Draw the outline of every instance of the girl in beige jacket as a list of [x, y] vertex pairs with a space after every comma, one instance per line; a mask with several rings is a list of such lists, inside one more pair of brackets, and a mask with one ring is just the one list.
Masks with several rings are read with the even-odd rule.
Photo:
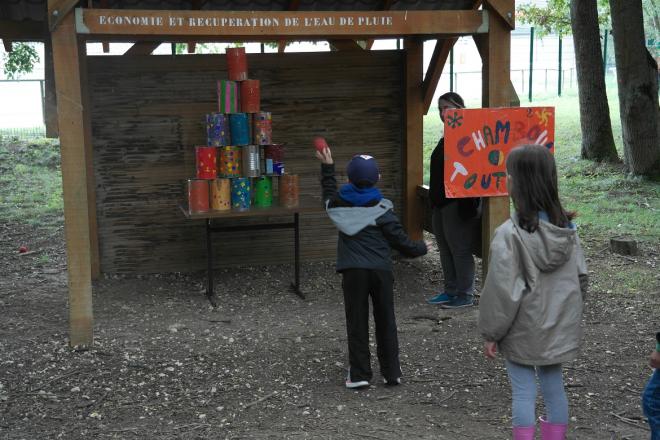
[[582, 337], [581, 322], [583, 295], [586, 291], [587, 277], [586, 264], [575, 227], [571, 222], [574, 214], [563, 209], [558, 196], [556, 167], [553, 156], [545, 146], [527, 145], [512, 150], [507, 157], [507, 185], [516, 213], [497, 229], [490, 248], [488, 273], [480, 300], [479, 331], [485, 340], [484, 351], [487, 357], [494, 358], [498, 349], [503, 354], [512, 389], [513, 435], [514, 440], [534, 440], [536, 383], [538, 377], [547, 415], [540, 418], [542, 440], [564, 440], [568, 419], [568, 404], [564, 388], [561, 364], [576, 358]]

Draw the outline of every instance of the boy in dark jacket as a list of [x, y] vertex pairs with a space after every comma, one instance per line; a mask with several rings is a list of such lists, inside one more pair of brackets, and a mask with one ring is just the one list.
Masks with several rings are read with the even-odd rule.
[[372, 376], [369, 346], [369, 297], [371, 296], [376, 331], [377, 353], [384, 382], [389, 385], [399, 385], [401, 374], [397, 331], [393, 302], [393, 280], [391, 260], [391, 247], [410, 257], [420, 256], [427, 253], [427, 245], [422, 241], [410, 240], [392, 209], [394, 204], [383, 197], [375, 186], [380, 177], [375, 159], [367, 155], [355, 155], [347, 167], [349, 182], [338, 190], [330, 148], [326, 147], [321, 151], [315, 152], [321, 163], [323, 198], [328, 215], [339, 230], [336, 269], [342, 274], [349, 352], [349, 370], [345, 385], [348, 389], [368, 386]]

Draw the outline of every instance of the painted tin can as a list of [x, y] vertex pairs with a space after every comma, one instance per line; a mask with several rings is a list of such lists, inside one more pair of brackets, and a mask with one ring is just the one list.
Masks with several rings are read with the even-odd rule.
[[260, 147], [257, 145], [248, 145], [242, 147], [242, 162], [243, 176], [248, 177], [258, 177], [260, 174]]
[[187, 182], [187, 196], [189, 211], [191, 213], [198, 213], [207, 212], [209, 209], [209, 185], [207, 180], [199, 179], [189, 179]]
[[284, 144], [271, 144], [266, 146], [265, 147], [265, 156], [266, 162], [267, 174], [271, 174], [280, 175], [284, 174]]
[[197, 179], [215, 179], [217, 176], [217, 168], [216, 147], [206, 146], [195, 146], [196, 164], [196, 175]]
[[254, 194], [254, 203], [255, 207], [270, 207], [273, 201], [272, 182], [272, 178], [268, 176], [262, 176], [255, 179], [254, 187], [255, 185]]
[[261, 111], [253, 114], [253, 129], [254, 133], [253, 135], [254, 143], [258, 145], [267, 145], [272, 144], [272, 116], [270, 112], [265, 112]]
[[210, 193], [211, 209], [219, 211], [231, 210], [231, 188], [230, 179], [226, 178], [221, 178], [210, 181]]
[[220, 177], [240, 177], [242, 166], [241, 148], [236, 146], [226, 146], [222, 147], [218, 147], [218, 165]]
[[226, 48], [226, 57], [228, 72], [228, 79], [234, 81], [243, 81], [248, 79], [247, 60], [245, 49], [244, 47]]
[[233, 210], [242, 211], [249, 210], [251, 203], [251, 191], [250, 178], [245, 178], [242, 177], [231, 179], [231, 202]]
[[246, 80], [240, 82], [240, 98], [241, 112], [248, 113], [255, 113], [260, 111], [260, 80]]
[[223, 146], [230, 145], [230, 130], [228, 118], [224, 113], [212, 113], [206, 115], [207, 141], [207, 145], [212, 146]]
[[299, 206], [299, 180], [298, 175], [284, 174], [279, 177], [279, 200], [280, 206], [290, 208]]
[[247, 145], [251, 143], [249, 118], [247, 113], [236, 113], [229, 115], [231, 139], [231, 145]]
[[238, 85], [235, 81], [220, 80], [217, 82], [218, 108], [220, 113], [239, 113]]

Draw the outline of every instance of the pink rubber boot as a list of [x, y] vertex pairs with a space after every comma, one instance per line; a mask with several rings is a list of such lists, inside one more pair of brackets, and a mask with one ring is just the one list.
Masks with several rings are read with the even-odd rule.
[[565, 436], [567, 429], [567, 424], [553, 424], [548, 422], [542, 417], [539, 418], [540, 423], [541, 439], [544, 440], [565, 440]]
[[513, 440], [534, 440], [535, 432], [535, 426], [513, 426]]

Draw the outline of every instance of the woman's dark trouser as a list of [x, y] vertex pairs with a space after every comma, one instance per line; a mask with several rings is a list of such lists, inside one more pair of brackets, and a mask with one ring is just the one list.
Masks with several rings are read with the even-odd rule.
[[474, 242], [478, 235], [479, 219], [475, 218], [466, 220], [459, 217], [458, 202], [453, 202], [441, 208], [433, 207], [432, 224], [440, 254], [444, 280], [444, 292], [451, 296], [472, 296], [474, 292], [475, 265], [473, 255]]
[[371, 297], [376, 334], [377, 350], [381, 373], [385, 379], [394, 380], [401, 376], [397, 330], [393, 301], [393, 275], [391, 271], [367, 269], [349, 269], [342, 271], [343, 277], [342, 283], [344, 296], [349, 354], [349, 377], [352, 382], [365, 380], [369, 381], [372, 377], [369, 344], [369, 297]]

